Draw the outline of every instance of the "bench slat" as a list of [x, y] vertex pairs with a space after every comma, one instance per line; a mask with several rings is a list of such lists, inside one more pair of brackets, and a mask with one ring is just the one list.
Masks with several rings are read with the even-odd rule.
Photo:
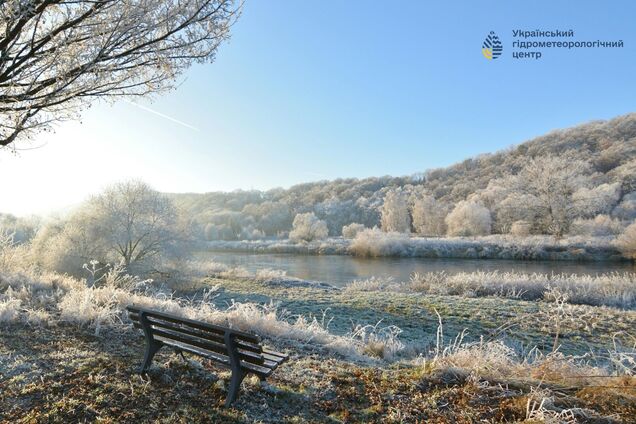
[[[166, 328], [156, 327], [154, 323], [152, 323], [152, 332], [156, 339], [162, 338], [173, 340], [183, 344], [191, 345], [200, 349], [210, 351], [223, 356], [228, 357], [227, 347], [223, 344], [218, 343], [183, 334], [181, 332]], [[240, 360], [252, 363], [259, 365], [263, 365], [266, 361], [262, 355], [239, 348], [238, 352]], [[141, 324], [135, 324], [135, 327], [141, 328]]]
[[[224, 337], [215, 333], [211, 333], [206, 331], [190, 327], [186, 324], [176, 323], [172, 321], [168, 321], [151, 316], [147, 318], [151, 324], [171, 329], [189, 335], [221, 344], [224, 344]], [[263, 351], [260, 345], [247, 342], [240, 339], [235, 340], [241, 349], [259, 354]], [[139, 316], [135, 314], [130, 314], [129, 316], [134, 323], [139, 323]]]
[[285, 362], [287, 359], [288, 358], [283, 358], [276, 356], [274, 356], [264, 352], [262, 355], [263, 355], [264, 359], [275, 363], [278, 364]]
[[133, 305], [126, 308], [129, 311], [134, 313], [145, 312], [147, 317], [155, 316], [165, 320], [180, 323], [184, 323], [194, 328], [215, 332], [221, 334], [225, 334], [228, 330], [239, 338], [251, 343], [260, 343], [260, 337], [240, 331], [216, 325], [193, 320], [174, 315], [138, 307]]
[[[229, 358], [207, 351], [199, 349], [195, 347], [184, 344], [168, 339], [162, 340], [162, 337], [158, 337], [157, 339], [162, 341], [166, 345], [213, 360], [214, 361], [225, 367], [230, 367]], [[269, 368], [246, 362], [240, 361], [241, 368], [260, 376], [267, 377], [274, 371], [275, 367]]]
[[263, 354], [267, 354], [267, 355], [279, 358], [284, 361], [285, 361], [289, 359], [289, 355], [287, 354], [282, 353], [274, 351], [267, 349], [263, 349], [262, 352]]

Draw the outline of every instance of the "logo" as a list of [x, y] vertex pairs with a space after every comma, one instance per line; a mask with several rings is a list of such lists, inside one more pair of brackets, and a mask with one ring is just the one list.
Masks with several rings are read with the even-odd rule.
[[501, 54], [503, 49], [502, 44], [495, 32], [491, 31], [486, 38], [482, 46], [482, 53], [485, 58], [489, 60], [497, 59]]

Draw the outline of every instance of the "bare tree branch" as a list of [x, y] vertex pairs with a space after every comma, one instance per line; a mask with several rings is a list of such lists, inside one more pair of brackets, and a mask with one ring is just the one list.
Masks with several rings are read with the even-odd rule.
[[145, 96], [172, 88], [178, 76], [194, 62], [212, 62], [219, 45], [229, 38], [229, 29], [240, 14], [242, 3], [237, 0], [7, 0], [0, 3], [0, 146], [7, 146], [49, 127], [52, 122], [74, 118], [82, 108], [98, 99], [113, 99], [123, 96]]

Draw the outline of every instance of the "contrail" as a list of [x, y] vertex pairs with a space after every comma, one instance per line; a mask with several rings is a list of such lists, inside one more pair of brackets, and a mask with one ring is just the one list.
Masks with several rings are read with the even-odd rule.
[[152, 109], [126, 99], [123, 99], [128, 103], [133, 105], [141, 109], [159, 116], [169, 120], [173, 122], [188, 128], [198, 132], [201, 130], [189, 124], [174, 118]]

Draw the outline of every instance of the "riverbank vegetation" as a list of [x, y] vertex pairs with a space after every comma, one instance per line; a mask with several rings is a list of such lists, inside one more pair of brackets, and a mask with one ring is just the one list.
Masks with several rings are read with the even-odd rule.
[[216, 241], [204, 243], [201, 247], [213, 251], [226, 251], [262, 253], [311, 254], [334, 255], [351, 255], [363, 257], [411, 257], [434, 258], [489, 259], [531, 260], [608, 261], [622, 261], [626, 259], [618, 248], [613, 237], [591, 237], [573, 236], [557, 239], [551, 236], [529, 236], [522, 238], [505, 235], [494, 235], [478, 237], [449, 237], [445, 238], [409, 236], [403, 233], [391, 232], [387, 233], [377, 229], [360, 229], [352, 239], [338, 237], [299, 243], [287, 240]]

